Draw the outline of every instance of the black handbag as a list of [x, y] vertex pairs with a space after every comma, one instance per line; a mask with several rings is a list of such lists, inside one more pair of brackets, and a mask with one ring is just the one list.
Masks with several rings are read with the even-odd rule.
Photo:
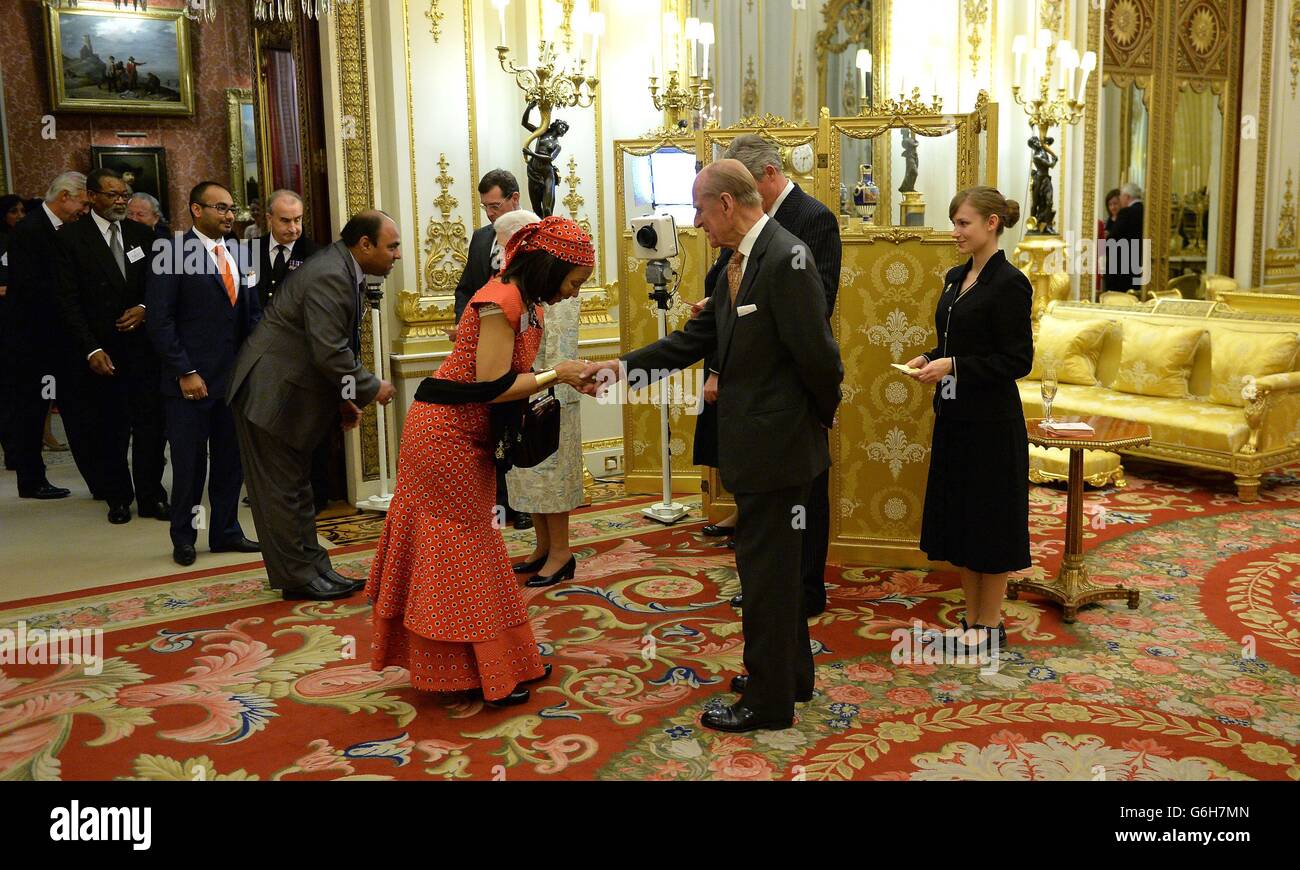
[[552, 388], [544, 395], [527, 400], [523, 399], [493, 406], [494, 460], [500, 469], [535, 467], [557, 452], [560, 437], [561, 408]]

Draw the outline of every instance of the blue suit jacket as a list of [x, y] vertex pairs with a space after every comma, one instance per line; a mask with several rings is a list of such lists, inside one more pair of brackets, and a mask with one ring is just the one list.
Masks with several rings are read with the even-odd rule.
[[205, 382], [210, 396], [224, 396], [237, 353], [262, 316], [255, 285], [249, 283], [250, 276], [256, 279], [256, 260], [245, 245], [228, 244], [228, 250], [233, 249], [239, 286], [236, 305], [231, 305], [219, 272], [192, 229], [183, 235], [179, 252], [174, 238], [157, 243], [148, 276], [146, 294], [148, 332], [162, 364], [161, 387], [163, 394], [180, 397], [179, 377], [196, 370]]

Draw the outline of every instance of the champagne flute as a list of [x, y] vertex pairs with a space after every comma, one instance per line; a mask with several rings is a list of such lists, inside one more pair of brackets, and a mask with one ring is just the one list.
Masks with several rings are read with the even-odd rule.
[[1058, 384], [1056, 371], [1054, 367], [1046, 370], [1042, 378], [1040, 388], [1044, 411], [1044, 423], [1049, 424], [1054, 423], [1051, 411], [1053, 402], [1057, 392]]

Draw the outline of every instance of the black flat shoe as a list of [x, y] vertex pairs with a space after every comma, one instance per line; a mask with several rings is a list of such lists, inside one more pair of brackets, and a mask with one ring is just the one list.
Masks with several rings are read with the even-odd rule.
[[534, 560], [521, 563], [514, 565], [512, 569], [516, 574], [524, 574], [533, 573], [540, 569], [545, 563], [548, 557], [547, 553]]
[[552, 665], [549, 663], [544, 663], [544, 673], [540, 676], [529, 680], [523, 681], [522, 685], [528, 685], [544, 681], [549, 678], [552, 672]]
[[108, 521], [113, 524], [124, 524], [128, 522], [133, 518], [129, 504], [125, 505], [111, 505], [107, 514]]
[[492, 707], [503, 707], [519, 705], [528, 701], [530, 697], [530, 690], [526, 688], [521, 688], [517, 687], [513, 692], [503, 698], [492, 700], [483, 699], [485, 704]]
[[533, 521], [530, 514], [520, 514], [512, 521], [513, 528], [517, 530], [527, 530], [533, 528]]
[[793, 717], [778, 719], [764, 719], [754, 711], [740, 704], [736, 704], [717, 709], [709, 709], [701, 716], [701, 724], [705, 727], [722, 732], [738, 733], [756, 730], [784, 730], [793, 726]]
[[737, 609], [743, 609], [743, 593], [730, 599], [729, 602], [731, 606]]
[[182, 566], [191, 566], [196, 560], [196, 549], [192, 544], [174, 545], [172, 558], [175, 563]]
[[[743, 693], [747, 687], [748, 679], [748, 675], [737, 675], [730, 680], [730, 687], [733, 692], [739, 694]], [[799, 703], [805, 703], [812, 700], [814, 692], [810, 691], [806, 693], [796, 693], [795, 701]]]
[[573, 579], [576, 573], [576, 556], [571, 556], [568, 562], [558, 571], [551, 575], [536, 574], [525, 582], [526, 586], [535, 588], [551, 586], [564, 580]]
[[701, 534], [710, 537], [720, 537], [733, 535], [735, 531], [735, 526], [725, 526], [718, 524], [707, 524], [701, 530]]
[[729, 549], [735, 550], [736, 546], [734, 537], [732, 537], [727, 540], [724, 546]]
[[56, 487], [51, 484], [47, 481], [42, 483], [35, 487], [25, 490], [19, 490], [19, 497], [28, 499], [47, 500], [61, 499], [70, 496], [70, 490], [66, 488]]
[[243, 553], [257, 553], [261, 552], [260, 546], [257, 542], [250, 540], [245, 537], [241, 537], [240, 539], [217, 546], [210, 547], [210, 551], [214, 553], [236, 552]]
[[287, 601], [307, 600], [322, 601], [336, 600], [353, 594], [353, 590], [346, 586], [341, 586], [325, 577], [319, 576], [304, 586], [293, 589], [282, 590], [282, 598]]

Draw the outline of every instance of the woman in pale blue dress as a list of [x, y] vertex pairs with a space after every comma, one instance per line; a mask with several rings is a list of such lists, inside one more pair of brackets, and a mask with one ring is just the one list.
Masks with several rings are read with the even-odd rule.
[[[507, 472], [507, 487], [511, 509], [532, 515], [536, 541], [534, 549], [525, 561], [515, 566], [516, 573], [533, 575], [525, 583], [532, 587], [548, 586], [574, 577], [577, 562], [569, 546], [569, 512], [583, 504], [584, 500], [579, 393], [571, 387], [557, 383], [553, 389], [561, 408], [560, 440], [557, 452], [533, 468], [514, 468]], [[533, 367], [542, 372], [554, 362], [578, 358], [580, 297], [545, 305], [543, 338]], [[494, 224], [499, 245], [504, 249], [510, 237], [521, 227], [540, 220], [533, 212], [520, 210], [500, 216]]]

